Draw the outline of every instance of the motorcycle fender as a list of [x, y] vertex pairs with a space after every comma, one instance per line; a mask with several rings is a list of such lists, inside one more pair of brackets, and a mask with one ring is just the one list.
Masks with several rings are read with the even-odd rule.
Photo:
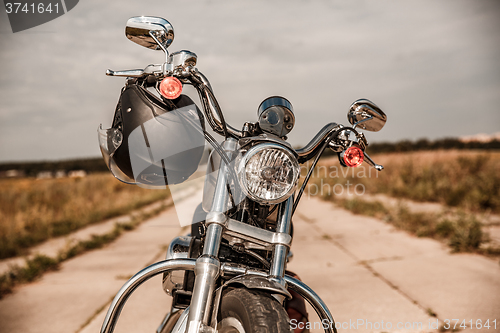
[[219, 307], [223, 290], [229, 286], [242, 286], [248, 289], [255, 289], [264, 291], [278, 298], [285, 299], [283, 298], [291, 299], [292, 297], [288, 290], [280, 284], [271, 278], [254, 274], [245, 274], [234, 277], [216, 290], [212, 313], [212, 320], [211, 324], [212, 328], [216, 329], [218, 312]]
[[256, 289], [261, 290], [267, 292], [271, 294], [276, 294], [284, 296], [289, 299], [293, 298], [292, 297], [288, 290], [283, 286], [271, 278], [252, 274], [244, 274], [236, 277], [226, 282], [223, 287], [226, 287], [232, 285], [242, 285], [249, 289]]
[[179, 309], [173, 308], [172, 311], [167, 314], [162, 322], [155, 332], [160, 333], [169, 333], [173, 332], [173, 329], [179, 320], [183, 313], [184, 312]]

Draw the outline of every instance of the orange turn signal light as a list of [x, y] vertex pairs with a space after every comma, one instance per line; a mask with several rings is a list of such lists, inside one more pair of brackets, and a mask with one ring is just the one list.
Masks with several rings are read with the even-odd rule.
[[179, 79], [178, 79], [174, 77], [165, 77], [161, 82], [159, 88], [161, 95], [167, 99], [175, 99], [177, 98], [181, 95], [182, 91], [182, 84]]
[[358, 147], [354, 146], [347, 148], [342, 154], [343, 154], [343, 160], [346, 166], [351, 167], [357, 167], [361, 165], [364, 159], [364, 154], [362, 150]]

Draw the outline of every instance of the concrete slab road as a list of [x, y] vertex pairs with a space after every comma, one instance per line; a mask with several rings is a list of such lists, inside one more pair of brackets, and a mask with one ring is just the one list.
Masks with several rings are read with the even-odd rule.
[[[500, 332], [500, 266], [498, 262], [476, 254], [451, 254], [447, 246], [435, 240], [415, 237], [394, 229], [391, 225], [376, 219], [352, 214], [327, 202], [305, 198], [300, 204], [294, 221], [295, 233], [292, 247], [295, 257], [289, 266], [326, 301], [342, 332], [428, 332], [442, 326], [459, 328], [468, 332]], [[489, 328], [483, 326], [489, 324]]]
[[[17, 288], [13, 294], [8, 295], [0, 301], [0, 332], [4, 333], [21, 332], [25, 333], [76, 332], [85, 327], [94, 316], [106, 310], [113, 296], [126, 281], [131, 276], [149, 264], [162, 259], [166, 252], [164, 248], [174, 237], [180, 234], [181, 229], [174, 209], [171, 208], [161, 214], [143, 223], [136, 229], [122, 235], [119, 239], [102, 249], [89, 252], [63, 263], [59, 271], [46, 274], [37, 282]], [[133, 316], [148, 325], [148, 330], [153, 332], [170, 306], [170, 300], [161, 288], [161, 280], [153, 279], [146, 285], [156, 287], [156, 293], [151, 293], [152, 298], [151, 302], [141, 299], [147, 289], [140, 288], [140, 292], [132, 296], [132, 303], [140, 304], [143, 311], [139, 311]], [[127, 314], [128, 310], [127, 306], [123, 314]], [[138, 320], [133, 320], [128, 323], [132, 324]], [[99, 332], [98, 328], [93, 332]]]
[[[320, 200], [304, 198], [294, 218], [295, 233], [292, 248], [294, 258], [288, 268], [298, 273], [302, 280], [315, 290], [328, 305], [339, 327], [339, 332], [431, 332], [444, 324], [446, 319], [465, 320], [468, 326], [480, 319], [484, 323], [489, 320], [490, 328], [466, 328], [466, 332], [500, 332], [500, 268], [497, 262], [478, 255], [464, 254], [450, 254], [448, 248], [436, 241], [417, 238], [396, 230], [389, 225], [376, 219], [355, 215]], [[98, 332], [111, 299], [128, 277], [154, 261], [162, 259], [165, 253], [162, 247], [181, 232], [174, 209], [172, 208], [140, 225], [136, 230], [127, 233], [105, 248], [87, 253], [64, 263], [59, 271], [47, 274], [35, 283], [20, 287], [0, 301], [0, 332], [45, 332]], [[134, 293], [125, 307], [115, 332], [153, 332], [169, 309], [171, 300], [163, 291], [160, 276], [149, 281]], [[309, 308], [312, 332], [321, 332], [318, 321]]]

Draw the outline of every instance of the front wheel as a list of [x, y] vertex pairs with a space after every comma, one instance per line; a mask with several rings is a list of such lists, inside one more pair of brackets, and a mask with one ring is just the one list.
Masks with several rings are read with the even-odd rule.
[[218, 321], [218, 332], [223, 333], [288, 333], [292, 332], [290, 327], [289, 318], [285, 309], [275, 298], [268, 294], [260, 291], [241, 288], [236, 289], [229, 289], [222, 295]]

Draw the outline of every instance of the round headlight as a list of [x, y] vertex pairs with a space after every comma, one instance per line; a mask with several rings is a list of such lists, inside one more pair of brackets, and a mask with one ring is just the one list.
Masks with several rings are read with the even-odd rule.
[[290, 197], [296, 188], [300, 170], [296, 157], [287, 149], [277, 144], [271, 143], [264, 143], [253, 147], [244, 155], [239, 163], [238, 169], [239, 179], [243, 190], [246, 195], [259, 203], [270, 204], [280, 203]]

